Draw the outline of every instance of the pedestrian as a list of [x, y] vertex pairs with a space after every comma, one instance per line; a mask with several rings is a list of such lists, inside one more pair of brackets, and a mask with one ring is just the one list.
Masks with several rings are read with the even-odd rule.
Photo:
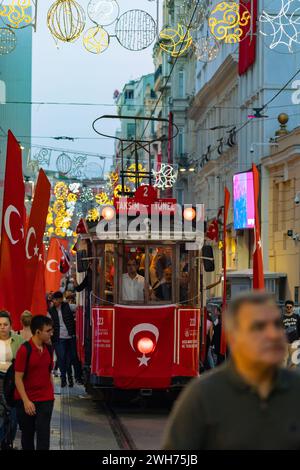
[[52, 295], [53, 303], [53, 307], [49, 309], [48, 315], [52, 319], [54, 331], [52, 341], [58, 361], [61, 377], [61, 387], [65, 387], [67, 384], [66, 376], [69, 371], [68, 382], [69, 387], [73, 387], [74, 383], [73, 377], [71, 371], [71, 365], [73, 365], [75, 370], [75, 378], [77, 383], [82, 384], [82, 376], [81, 365], [78, 359], [76, 345], [76, 329], [74, 316], [68, 303], [63, 301], [63, 295], [59, 290]]
[[25, 310], [20, 317], [21, 323], [23, 327], [20, 331], [19, 333], [23, 340], [24, 341], [29, 341], [32, 336], [30, 325], [31, 324], [32, 316], [31, 312], [27, 310]]
[[213, 332], [214, 332], [211, 343], [213, 352], [216, 358], [216, 365], [220, 365], [225, 359], [225, 357], [221, 352], [221, 347], [222, 325], [222, 308], [221, 306], [217, 306], [215, 310], [215, 315], [213, 315]]
[[203, 450], [207, 449], [224, 450], [300, 449], [300, 409], [299, 405], [300, 387], [300, 376], [292, 370], [280, 368], [285, 352], [286, 338], [279, 311], [272, 296], [263, 292], [255, 291], [251, 293], [245, 293], [232, 301], [229, 310], [226, 314], [226, 324], [227, 338], [231, 352], [230, 359], [223, 364], [195, 379], [189, 384], [177, 401], [169, 419], [164, 439], [163, 450]]
[[[16, 385], [15, 396], [18, 421], [21, 431], [21, 442], [23, 450], [35, 450], [34, 438], [36, 434], [36, 450], [49, 450], [50, 446], [50, 425], [54, 401], [54, 390], [51, 371], [53, 366], [53, 357], [52, 348], [50, 344], [53, 331], [53, 323], [51, 319], [42, 315], [38, 315], [33, 317], [31, 324], [32, 337], [28, 343], [21, 346], [17, 354], [15, 364], [15, 383]], [[28, 345], [30, 349], [28, 353]]]
[[[16, 357], [18, 350], [22, 344], [23, 340], [21, 336], [13, 333], [12, 330], [12, 323], [10, 315], [8, 311], [2, 310], [0, 312], [0, 402], [4, 400], [3, 393], [3, 388], [5, 376], [7, 371]], [[16, 411], [13, 407], [10, 410], [11, 434], [10, 439], [12, 442], [15, 438], [17, 430], [17, 422]], [[3, 440], [5, 436], [5, 429], [1, 427], [0, 432], [0, 438], [1, 448], [4, 445]]]
[[284, 366], [289, 367], [293, 366], [292, 362], [293, 346], [294, 341], [299, 340], [300, 336], [300, 317], [295, 313], [294, 304], [293, 300], [287, 300], [285, 303], [285, 311], [282, 317], [283, 325], [286, 333], [287, 339], [287, 343], [286, 354], [283, 363]]

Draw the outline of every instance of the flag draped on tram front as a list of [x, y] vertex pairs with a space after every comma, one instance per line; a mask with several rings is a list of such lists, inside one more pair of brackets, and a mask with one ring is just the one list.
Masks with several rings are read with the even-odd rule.
[[25, 229], [26, 213], [24, 205], [25, 191], [22, 169], [22, 156], [20, 145], [13, 134], [9, 129], [8, 133], [7, 150], [3, 204], [1, 236], [0, 259], [0, 308], [5, 309], [11, 314], [14, 330], [20, 330], [20, 316], [26, 307], [26, 288], [25, 261]]

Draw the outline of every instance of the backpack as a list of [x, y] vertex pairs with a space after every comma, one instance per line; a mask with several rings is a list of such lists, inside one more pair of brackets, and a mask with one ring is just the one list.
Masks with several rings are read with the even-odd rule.
[[[3, 384], [3, 394], [6, 402], [9, 407], [15, 407], [16, 403], [14, 397], [14, 393], [16, 388], [15, 383], [15, 368], [14, 366], [15, 360], [13, 360], [11, 365], [6, 372]], [[25, 377], [28, 371], [29, 362], [32, 349], [31, 344], [27, 341], [23, 343], [27, 351], [26, 361], [25, 366], [23, 378]], [[46, 344], [46, 346], [52, 359], [53, 354], [53, 350], [51, 346]], [[50, 374], [53, 366], [52, 365], [50, 363], [49, 369]]]

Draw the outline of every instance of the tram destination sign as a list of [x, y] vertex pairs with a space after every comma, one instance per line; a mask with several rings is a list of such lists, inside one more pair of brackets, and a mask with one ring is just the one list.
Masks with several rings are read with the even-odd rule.
[[157, 190], [152, 186], [147, 185], [143, 185], [138, 188], [135, 194], [132, 198], [124, 196], [118, 198], [114, 198], [114, 205], [118, 214], [126, 214], [137, 211], [141, 213], [156, 215], [156, 214], [169, 215], [175, 214], [177, 209], [177, 200], [173, 198], [158, 198], [157, 194]]

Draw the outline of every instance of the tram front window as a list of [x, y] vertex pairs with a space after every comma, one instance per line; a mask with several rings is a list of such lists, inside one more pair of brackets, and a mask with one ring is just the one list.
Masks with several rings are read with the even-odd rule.
[[122, 275], [122, 300], [126, 302], [144, 302], [145, 290], [145, 277], [138, 273], [139, 269], [139, 260], [133, 256], [129, 256], [127, 260], [127, 272]]
[[151, 301], [166, 302], [171, 302], [173, 297], [173, 255], [172, 248], [166, 247], [159, 247], [157, 248], [149, 248], [149, 263], [150, 299]]

